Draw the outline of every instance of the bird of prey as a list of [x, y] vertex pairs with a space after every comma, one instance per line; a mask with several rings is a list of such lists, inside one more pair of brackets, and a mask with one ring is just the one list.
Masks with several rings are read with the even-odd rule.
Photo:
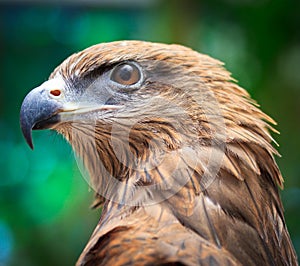
[[65, 137], [89, 174], [90, 185], [96, 192], [95, 207], [102, 207], [101, 218], [85, 248], [77, 261], [77, 265], [275, 265], [297, 265], [297, 258], [286, 226], [279, 192], [283, 179], [274, 158], [278, 151], [272, 146], [273, 139], [268, 131], [275, 131], [272, 126], [275, 122], [261, 111], [245, 90], [239, 86], [219, 61], [182, 46], [136, 41], [119, 41], [95, 45], [72, 55], [56, 68], [48, 80], [30, 92], [23, 101], [20, 114], [21, 129], [29, 146], [33, 147], [31, 132], [35, 129], [52, 129]]

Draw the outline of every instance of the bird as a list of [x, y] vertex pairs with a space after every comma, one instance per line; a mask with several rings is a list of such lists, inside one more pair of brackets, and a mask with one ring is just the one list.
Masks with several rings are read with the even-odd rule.
[[95, 192], [94, 208], [101, 208], [102, 212], [97, 225], [77, 261], [76, 266], [103, 265], [298, 265], [297, 258], [287, 227], [279, 191], [283, 186], [283, 178], [274, 158], [278, 155], [271, 132], [276, 132], [274, 120], [262, 111], [246, 90], [241, 87], [219, 60], [178, 44], [166, 44], [131, 40], [96, 44], [68, 57], [52, 72], [48, 80], [29, 92], [22, 103], [20, 113], [20, 126], [28, 145], [33, 149], [32, 130], [51, 129], [64, 136], [87, 171], [90, 185]]

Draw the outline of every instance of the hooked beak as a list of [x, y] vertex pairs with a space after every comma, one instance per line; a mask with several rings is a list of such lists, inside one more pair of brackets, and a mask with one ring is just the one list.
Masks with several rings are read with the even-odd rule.
[[[32, 150], [33, 149], [32, 134], [32, 130], [43, 129], [49, 129], [61, 122], [68, 122], [73, 121], [76, 117], [89, 112], [100, 111], [109, 111], [119, 109], [121, 106], [102, 103], [92, 103], [86, 102], [80, 103], [66, 102], [63, 98], [63, 85], [53, 80], [48, 80], [40, 86], [32, 90], [25, 98], [22, 104], [20, 112], [20, 123], [21, 129], [26, 141]], [[60, 95], [56, 95], [58, 91]]]
[[22, 132], [27, 142], [31, 149], [33, 149], [32, 136], [32, 129], [40, 129], [51, 128], [51, 126], [59, 122], [59, 117], [58, 113], [63, 110], [63, 104], [56, 100], [50, 97], [47, 91], [43, 87], [39, 87], [32, 90], [25, 98], [22, 104], [20, 112], [20, 123]]

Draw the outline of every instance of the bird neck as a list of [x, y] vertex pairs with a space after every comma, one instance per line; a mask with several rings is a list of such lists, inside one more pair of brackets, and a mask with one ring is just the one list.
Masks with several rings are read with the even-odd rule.
[[[100, 126], [89, 129], [87, 124], [84, 130], [91, 132], [82, 136], [82, 130], [74, 131], [75, 125], [73, 124], [72, 136], [67, 137], [81, 161], [88, 173], [87, 177], [91, 186], [98, 194], [107, 199], [122, 204], [130, 203], [138, 205], [157, 200], [155, 189], [162, 187], [168, 187], [172, 182], [171, 177], [181, 159], [185, 156], [181, 153], [184, 148], [182, 143], [187, 143], [191, 142], [191, 137], [188, 141], [182, 139], [182, 135], [176, 134], [171, 129], [167, 130], [167, 126], [160, 130], [154, 129], [148, 123], [135, 125], [128, 130], [123, 128], [113, 127], [100, 128]], [[147, 193], [141, 192], [147, 187]]]

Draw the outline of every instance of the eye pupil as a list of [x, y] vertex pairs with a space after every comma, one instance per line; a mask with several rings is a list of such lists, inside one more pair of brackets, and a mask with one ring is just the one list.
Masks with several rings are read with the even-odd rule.
[[127, 86], [133, 85], [139, 82], [141, 78], [141, 73], [139, 68], [134, 64], [129, 62], [130, 63], [123, 63], [119, 65], [118, 65], [113, 69], [110, 77], [112, 81], [113, 81], [120, 84], [120, 85]]
[[119, 75], [120, 79], [125, 81], [129, 81], [132, 75], [133, 70], [132, 66], [127, 64], [127, 65], [122, 66], [119, 71]]

